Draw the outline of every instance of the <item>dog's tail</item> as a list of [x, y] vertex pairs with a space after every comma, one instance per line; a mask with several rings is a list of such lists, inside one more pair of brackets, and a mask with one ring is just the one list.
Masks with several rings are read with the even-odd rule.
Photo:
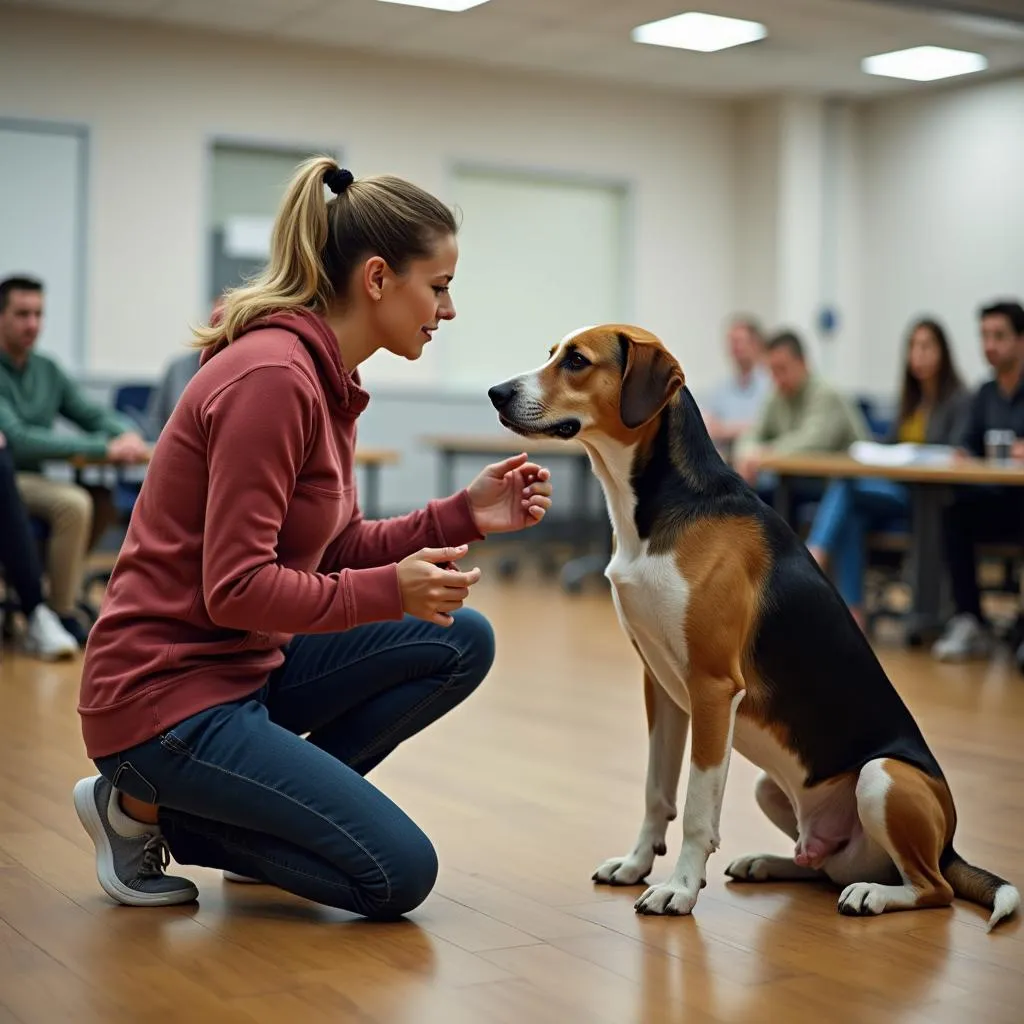
[[981, 905], [992, 911], [986, 928], [989, 932], [1001, 920], [1013, 914], [1020, 905], [1020, 895], [1017, 889], [1007, 881], [985, 869], [967, 863], [950, 845], [945, 850], [940, 861], [940, 869], [958, 897]]

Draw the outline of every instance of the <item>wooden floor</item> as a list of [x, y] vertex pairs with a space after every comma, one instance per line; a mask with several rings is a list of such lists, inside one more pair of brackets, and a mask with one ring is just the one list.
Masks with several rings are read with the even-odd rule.
[[[488, 1024], [711, 1022], [1008, 1024], [1024, 1019], [1024, 929], [1019, 918], [986, 935], [983, 910], [970, 905], [855, 920], [836, 914], [836, 892], [812, 885], [727, 885], [721, 872], [732, 857], [756, 848], [788, 853], [790, 844], [761, 817], [752, 798], [753, 767], [734, 757], [722, 821], [722, 850], [710, 860], [708, 884], [690, 918], [638, 918], [631, 908], [638, 891], [594, 887], [589, 876], [600, 860], [630, 849], [643, 803], [645, 732], [638, 668], [604, 595], [566, 598], [551, 586], [525, 580], [512, 585], [480, 583], [474, 602], [494, 619], [499, 639], [499, 658], [492, 676], [468, 704], [394, 754], [372, 777], [422, 823], [439, 850], [442, 867], [437, 890], [407, 922], [378, 926], [289, 897], [271, 888], [225, 885], [213, 871], [189, 870], [202, 890], [198, 906], [139, 910], [112, 905], [95, 882], [90, 845], [72, 810], [71, 787], [91, 766], [83, 755], [76, 713], [78, 666], [49, 667], [6, 650], [0, 675], [0, 1022], [277, 1022], [294, 1012], [309, 1022]], [[964, 856], [1024, 885], [1024, 678], [1001, 662], [967, 668], [936, 666], [924, 656], [891, 648], [882, 657], [949, 774], [960, 811], [959, 848]], [[669, 832], [670, 858], [658, 861], [653, 878], [665, 876], [679, 845], [679, 824]]]

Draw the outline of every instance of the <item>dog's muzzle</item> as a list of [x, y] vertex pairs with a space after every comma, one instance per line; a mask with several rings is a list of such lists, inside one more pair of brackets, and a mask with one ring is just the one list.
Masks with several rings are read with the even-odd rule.
[[[506, 428], [524, 436], [548, 436], [564, 439], [571, 439], [581, 430], [581, 422], [574, 418], [568, 418], [551, 423], [546, 423], [534, 417], [523, 418], [516, 414], [517, 401], [522, 395], [517, 380], [513, 379], [491, 387], [488, 391], [488, 397], [497, 411], [500, 423]], [[527, 411], [533, 411], [528, 408], [534, 403], [526, 402]]]

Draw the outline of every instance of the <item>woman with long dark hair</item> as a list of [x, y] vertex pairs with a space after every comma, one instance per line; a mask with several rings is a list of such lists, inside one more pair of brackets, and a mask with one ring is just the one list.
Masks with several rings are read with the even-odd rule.
[[[836, 480], [828, 487], [819, 506], [808, 539], [808, 548], [821, 566], [835, 569], [836, 585], [857, 621], [863, 626], [864, 536], [872, 526], [906, 515], [909, 509], [908, 489], [898, 482], [874, 478]], [[953, 444], [970, 397], [958, 375], [944, 328], [933, 319], [918, 319], [908, 334], [898, 410], [886, 439], [887, 443]]]

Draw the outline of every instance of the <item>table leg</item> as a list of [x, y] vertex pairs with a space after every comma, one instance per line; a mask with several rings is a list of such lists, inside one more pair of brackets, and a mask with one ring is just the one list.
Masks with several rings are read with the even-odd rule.
[[[604, 572], [611, 557], [611, 546], [612, 528], [606, 517], [602, 516], [599, 521], [601, 549], [599, 553], [579, 554], [564, 565], [560, 575], [561, 587], [569, 593], [581, 592], [584, 583], [590, 576], [601, 583], [605, 582]], [[593, 475], [589, 457], [583, 453], [576, 461], [576, 474], [574, 494], [576, 513], [583, 519], [590, 515], [590, 500]], [[579, 530], [576, 543], [577, 550], [586, 550], [592, 541], [589, 530]]]
[[442, 450], [441, 455], [440, 482], [440, 493], [439, 497], [447, 497], [455, 493], [455, 469], [456, 453], [450, 450]]
[[779, 474], [775, 485], [773, 505], [776, 512], [787, 524], [791, 523], [793, 508], [792, 488], [790, 478], [784, 474]]
[[942, 532], [942, 488], [920, 484], [910, 487], [911, 503], [911, 526], [909, 564], [912, 595], [912, 608], [908, 617], [906, 633], [908, 641], [914, 645], [923, 643], [927, 637], [939, 633], [942, 623], [941, 616], [944, 562], [941, 554]]
[[365, 499], [363, 503], [363, 512], [367, 519], [380, 519], [380, 466], [376, 463], [371, 463], [365, 466]]

